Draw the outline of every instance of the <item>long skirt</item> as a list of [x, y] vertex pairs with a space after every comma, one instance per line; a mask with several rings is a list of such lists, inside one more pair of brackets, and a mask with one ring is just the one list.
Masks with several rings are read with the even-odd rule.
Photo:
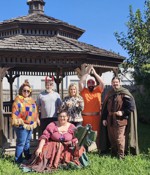
[[22, 168], [24, 172], [34, 171], [39, 172], [51, 172], [58, 169], [59, 168], [63, 168], [69, 166], [67, 165], [71, 166], [82, 167], [82, 166], [79, 160], [82, 155], [85, 151], [84, 147], [82, 147], [79, 149], [77, 145], [75, 148], [65, 145], [60, 142], [50, 141], [44, 145], [42, 152], [38, 158], [35, 154], [35, 151], [28, 163], [21, 165], [21, 169]]

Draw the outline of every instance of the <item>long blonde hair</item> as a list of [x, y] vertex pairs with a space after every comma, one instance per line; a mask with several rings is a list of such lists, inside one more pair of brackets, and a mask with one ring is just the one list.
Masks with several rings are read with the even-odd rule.
[[76, 83], [71, 83], [68, 88], [68, 95], [71, 96], [71, 95], [70, 91], [71, 87], [75, 87], [76, 89], [76, 97], [80, 95], [79, 94], [78, 87]]

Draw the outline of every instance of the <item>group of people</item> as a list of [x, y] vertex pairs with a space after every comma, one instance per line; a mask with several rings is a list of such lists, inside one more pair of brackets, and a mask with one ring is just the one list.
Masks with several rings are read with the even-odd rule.
[[[102, 105], [101, 102], [101, 95], [104, 89], [104, 81], [96, 72], [92, 65], [89, 65], [86, 72], [79, 81], [79, 85], [72, 83], [69, 85], [68, 94], [63, 100], [58, 93], [54, 91], [54, 77], [45, 77], [45, 90], [39, 94], [35, 102], [32, 97], [32, 89], [28, 81], [25, 81], [21, 86], [19, 90], [19, 94], [15, 99], [12, 106], [12, 123], [17, 137], [16, 141], [15, 162], [18, 163], [22, 163], [23, 159], [23, 153], [26, 160], [29, 160], [28, 163], [24, 164], [24, 168], [37, 172], [50, 171], [57, 169], [58, 167], [72, 165], [81, 167], [84, 166], [81, 162], [82, 156], [85, 155], [86, 150], [83, 145], [79, 145], [75, 133], [80, 126], [85, 126], [90, 124], [92, 128], [97, 134], [96, 144], [98, 149], [101, 154], [111, 152], [111, 155], [123, 159], [129, 150], [134, 154], [138, 154], [137, 120], [136, 107], [133, 97], [128, 90], [122, 87], [120, 83], [120, 79], [117, 77], [112, 78], [112, 88], [108, 93]], [[30, 153], [30, 142], [32, 135], [33, 129], [37, 127], [38, 124], [40, 126], [41, 134], [39, 138], [39, 143], [36, 149], [32, 155]]]

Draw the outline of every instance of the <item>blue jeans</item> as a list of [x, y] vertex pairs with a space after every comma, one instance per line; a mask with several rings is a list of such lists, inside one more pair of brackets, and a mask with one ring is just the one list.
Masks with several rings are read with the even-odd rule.
[[28, 159], [30, 156], [30, 150], [29, 152], [30, 146], [30, 142], [32, 134], [32, 130], [27, 130], [22, 127], [24, 126], [19, 126], [21, 127], [14, 127], [14, 131], [15, 129], [17, 139], [16, 140], [16, 145], [15, 158], [15, 162], [17, 163], [21, 163], [23, 159], [22, 157], [22, 153], [24, 153], [25, 159]]

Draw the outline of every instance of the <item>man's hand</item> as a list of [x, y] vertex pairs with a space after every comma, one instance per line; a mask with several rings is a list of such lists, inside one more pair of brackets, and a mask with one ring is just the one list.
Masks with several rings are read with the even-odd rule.
[[102, 122], [104, 126], [107, 126], [107, 122], [108, 121], [104, 120]]
[[88, 65], [87, 69], [87, 73], [90, 74], [93, 67], [92, 65]]
[[96, 75], [96, 72], [93, 66], [92, 65], [91, 72], [93, 75]]
[[123, 116], [123, 111], [119, 111], [115, 112], [116, 115], [119, 116]]

